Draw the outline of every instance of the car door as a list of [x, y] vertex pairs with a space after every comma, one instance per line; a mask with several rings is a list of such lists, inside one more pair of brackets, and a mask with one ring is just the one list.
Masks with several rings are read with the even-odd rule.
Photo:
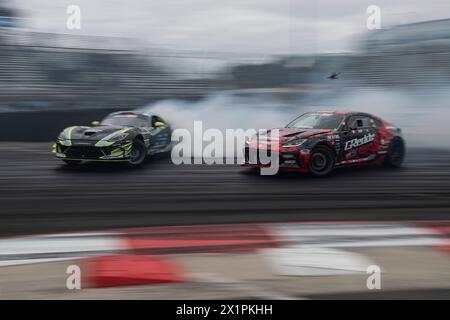
[[150, 118], [150, 132], [152, 137], [151, 140], [151, 150], [156, 151], [163, 149], [167, 146], [171, 139], [170, 134], [171, 130], [169, 125], [160, 117], [153, 114]]
[[372, 160], [376, 157], [376, 147], [375, 147], [378, 137], [376, 126], [372, 118], [364, 115], [356, 115], [350, 117], [342, 135], [342, 143], [341, 148], [342, 152], [341, 161], [344, 163], [353, 163], [364, 162]]
[[151, 136], [151, 129], [149, 123], [148, 117], [142, 118], [142, 122], [139, 126], [140, 133], [143, 135], [144, 143], [148, 150], [149, 150], [150, 146]]

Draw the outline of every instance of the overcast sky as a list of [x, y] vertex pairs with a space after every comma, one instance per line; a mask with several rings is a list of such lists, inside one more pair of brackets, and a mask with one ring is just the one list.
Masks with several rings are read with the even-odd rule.
[[[383, 29], [394, 24], [446, 18], [450, 18], [450, 0], [309, 0], [128, 0], [8, 0], [12, 5], [25, 10], [30, 19], [27, 25], [36, 31], [128, 37], [136, 38], [144, 43], [176, 49], [185, 49], [202, 51], [264, 53], [274, 54], [285, 53], [341, 52], [352, 50], [356, 38], [366, 31], [367, 5], [375, 4], [381, 7]], [[77, 5], [81, 7], [82, 28], [78, 32], [66, 29], [66, 8], [70, 5]]]

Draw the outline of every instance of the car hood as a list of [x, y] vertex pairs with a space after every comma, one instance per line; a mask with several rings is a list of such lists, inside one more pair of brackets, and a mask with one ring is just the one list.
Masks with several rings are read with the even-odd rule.
[[103, 125], [91, 127], [84, 126], [72, 127], [70, 138], [72, 140], [88, 140], [97, 141], [102, 139], [113, 133], [123, 129], [130, 128], [132, 127], [119, 126]]

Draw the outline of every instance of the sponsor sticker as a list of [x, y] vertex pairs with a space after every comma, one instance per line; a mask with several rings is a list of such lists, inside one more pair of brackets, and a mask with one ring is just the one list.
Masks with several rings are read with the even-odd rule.
[[344, 150], [348, 150], [354, 148], [367, 144], [373, 141], [374, 141], [376, 135], [374, 133], [370, 133], [366, 135], [365, 135], [361, 138], [355, 138], [346, 142]]

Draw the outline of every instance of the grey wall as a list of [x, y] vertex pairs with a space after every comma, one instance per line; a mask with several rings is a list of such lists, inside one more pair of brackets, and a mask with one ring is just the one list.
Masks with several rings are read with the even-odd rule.
[[56, 139], [58, 134], [66, 127], [74, 125], [89, 125], [94, 120], [100, 120], [109, 113], [118, 110], [114, 109], [93, 109], [89, 110], [57, 111], [25, 112], [0, 113], [0, 141], [52, 141]]

